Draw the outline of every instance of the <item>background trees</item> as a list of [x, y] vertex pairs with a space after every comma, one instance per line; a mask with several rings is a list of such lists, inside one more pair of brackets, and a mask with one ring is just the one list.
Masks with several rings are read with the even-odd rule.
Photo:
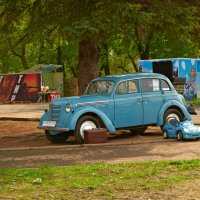
[[190, 2], [183, 0], [166, 0], [162, 1], [158, 0], [153, 1], [133, 0], [65, 0], [2, 0], [0, 7], [0, 73], [17, 72], [22, 71], [37, 64], [46, 63], [63, 64], [67, 75], [79, 77], [80, 93], [81, 95], [89, 81], [97, 76], [106, 74], [123, 73], [137, 71], [136, 63], [138, 59], [177, 57], [199, 57], [199, 8], [199, 1]]

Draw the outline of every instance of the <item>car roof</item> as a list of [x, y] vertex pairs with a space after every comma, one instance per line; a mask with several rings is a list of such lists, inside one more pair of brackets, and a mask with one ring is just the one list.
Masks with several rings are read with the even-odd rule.
[[143, 78], [162, 78], [166, 79], [167, 77], [161, 74], [155, 73], [147, 73], [143, 72], [145, 73], [138, 73], [128, 74], [116, 75], [112, 75], [100, 77], [94, 80], [111, 80], [116, 81], [127, 80], [135, 78], [137, 79], [138, 77], [138, 79]]

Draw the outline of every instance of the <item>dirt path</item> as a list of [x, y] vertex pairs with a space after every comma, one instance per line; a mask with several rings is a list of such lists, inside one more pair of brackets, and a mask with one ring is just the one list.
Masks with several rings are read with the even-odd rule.
[[[37, 129], [38, 123], [39, 122], [25, 121], [0, 121], [0, 149], [4, 148], [25, 147], [35, 147], [54, 146], [59, 144], [53, 144], [47, 140], [43, 130], [39, 129]], [[161, 130], [157, 127], [151, 127], [142, 135], [134, 135], [127, 131], [124, 131], [113, 134], [109, 134], [109, 138], [108, 143], [128, 143], [145, 141], [154, 140], [163, 140]], [[70, 137], [66, 143], [61, 145], [65, 145], [67, 146], [72, 145], [76, 145], [77, 144], [74, 137]]]
[[[159, 128], [151, 127], [142, 135], [134, 135], [126, 131], [119, 133], [110, 135], [107, 143], [105, 144], [85, 146], [81, 146], [76, 143], [73, 137], [64, 144], [58, 146], [49, 142], [46, 138], [42, 130], [36, 129], [38, 122], [27, 122], [5, 121], [0, 121], [0, 167], [34, 167], [42, 164], [71, 165], [85, 163], [105, 162], [110, 163], [122, 162], [139, 161], [159, 160], [178, 159], [200, 159], [200, 141], [192, 141], [178, 142], [175, 140], [164, 140], [162, 137], [162, 133]], [[5, 148], [23, 148], [20, 150], [5, 150]]]
[[39, 166], [43, 164], [62, 165], [71, 165], [87, 163], [105, 162], [108, 163], [126, 162], [137, 161], [164, 160], [191, 159], [200, 159], [200, 147], [199, 149], [200, 142], [198, 141], [179, 142], [175, 141], [163, 141], [165, 142], [147, 143], [143, 144], [127, 145], [118, 145], [100, 146], [86, 147], [60, 146], [53, 148], [49, 147], [42, 149], [21, 150], [9, 151], [0, 151], [0, 167], [34, 167]]

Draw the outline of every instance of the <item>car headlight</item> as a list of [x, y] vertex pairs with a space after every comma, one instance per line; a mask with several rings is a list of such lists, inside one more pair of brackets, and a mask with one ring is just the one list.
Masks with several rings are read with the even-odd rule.
[[71, 112], [71, 108], [70, 104], [66, 104], [66, 110], [67, 112]]
[[189, 132], [189, 129], [185, 128], [184, 129], [185, 132]]

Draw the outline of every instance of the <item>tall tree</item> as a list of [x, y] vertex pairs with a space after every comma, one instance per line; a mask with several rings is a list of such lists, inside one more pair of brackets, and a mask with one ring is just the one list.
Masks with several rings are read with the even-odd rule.
[[[139, 53], [129, 54], [129, 57], [135, 67], [134, 60], [139, 59], [150, 59], [150, 54], [152, 47], [151, 47], [155, 34], [158, 35], [157, 33], [165, 34], [166, 32], [174, 35], [175, 36], [183, 33], [186, 35], [196, 26], [197, 22], [196, 14], [196, 10], [193, 5], [189, 5], [181, 4], [181, 2], [175, 1], [164, 1], [157, 0], [153, 1], [140, 1], [140, 6], [137, 11], [138, 15], [133, 17], [131, 14], [131, 5], [129, 10], [124, 13], [124, 17], [122, 19], [120, 30], [125, 39], [131, 46], [133, 52], [137, 52]], [[132, 23], [128, 22], [132, 21]]]
[[[2, 33], [6, 36], [5, 41], [7, 42], [0, 43], [0, 48], [2, 47], [7, 53], [6, 55], [18, 56], [23, 64], [25, 69], [28, 65], [27, 63], [30, 59], [31, 52], [29, 48], [34, 46], [35, 54], [40, 62], [49, 62], [60, 63], [66, 60], [70, 66], [74, 75], [77, 75], [77, 62], [79, 67], [78, 71], [80, 90], [80, 94], [82, 94], [88, 82], [92, 79], [98, 76], [98, 63], [100, 54], [98, 46], [107, 51], [107, 57], [111, 57], [122, 56], [124, 60], [130, 59], [136, 72], [137, 69], [135, 59], [147, 59], [156, 52], [151, 50], [162, 37], [158, 38], [157, 36], [170, 32], [172, 35], [192, 32], [193, 28], [197, 27], [196, 13], [198, 4], [187, 3], [187, 0], [166, 0], [162, 1], [158, 0], [153, 1], [123, 0], [53, 0], [2, 0], [2, 5], [0, 5], [0, 26]], [[70, 53], [69, 47], [72, 43], [78, 43], [79, 51], [75, 51], [72, 47], [73, 57], [73, 61], [69, 61], [70, 56], [64, 54], [63, 51]], [[114, 48], [108, 39], [117, 35], [115, 44], [119, 44], [120, 48]], [[109, 74], [110, 67], [108, 63], [104, 66], [105, 74]], [[124, 66], [124, 62], [117, 65], [128, 71]], [[118, 51], [118, 53], [114, 52], [112, 48]], [[76, 56], [77, 52], [79, 52], [79, 56]], [[78, 62], [74, 61], [77, 57]], [[113, 52], [109, 55], [108, 52]]]

